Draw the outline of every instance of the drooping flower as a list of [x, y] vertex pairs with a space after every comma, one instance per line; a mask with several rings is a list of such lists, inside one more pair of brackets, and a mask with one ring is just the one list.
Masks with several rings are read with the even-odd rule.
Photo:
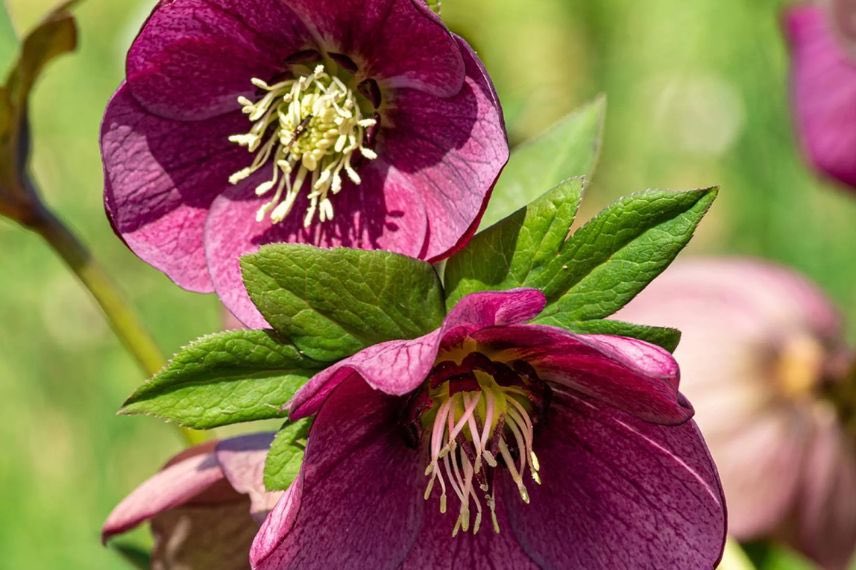
[[790, 270], [752, 259], [712, 258], [676, 263], [616, 316], [621, 319], [656, 325], [668, 324], [682, 329], [682, 341], [675, 354], [682, 370], [683, 388], [698, 410], [696, 416], [720, 470], [729, 506], [729, 532], [739, 539], [783, 538], [828, 569], [844, 569], [856, 546], [856, 443], [836, 413], [837, 405], [828, 399], [840, 385], [851, 356], [844, 343], [840, 315], [818, 288]]
[[535, 289], [470, 294], [451, 311], [441, 328], [419, 339], [394, 341], [372, 346], [316, 375], [288, 404], [292, 419], [315, 414], [301, 473], [267, 518], [250, 553], [256, 569], [371, 568], [714, 568], [724, 545], [725, 513], [715, 468], [691, 416], [692, 410], [678, 392], [678, 369], [670, 354], [644, 342], [623, 337], [574, 335], [557, 328], [525, 324], [543, 309], [545, 297]]
[[856, 189], [856, 3], [852, 0], [830, 0], [824, 4], [808, 4], [790, 8], [786, 15], [785, 27], [792, 54], [792, 95], [797, 127], [803, 148], [816, 171]]
[[201, 445], [187, 450], [176, 456], [158, 473], [145, 482], [118, 505], [109, 516], [102, 530], [105, 541], [146, 521], [150, 521], [155, 540], [153, 568], [204, 568], [208, 570], [234, 570], [249, 567], [248, 550], [261, 522], [283, 493], [266, 493], [262, 481], [263, 465], [274, 434], [260, 433]]
[[509, 155], [500, 107], [490, 80], [470, 46], [449, 32], [422, 0], [161, 0], [127, 53], [126, 80], [109, 104], [102, 129], [106, 209], [115, 230], [135, 253], [187, 289], [202, 292], [216, 291], [228, 308], [248, 326], [261, 327], [266, 323], [248, 299], [241, 280], [238, 258], [266, 243], [283, 242], [389, 250], [428, 260], [441, 259], [463, 244], [476, 227], [495, 180]]

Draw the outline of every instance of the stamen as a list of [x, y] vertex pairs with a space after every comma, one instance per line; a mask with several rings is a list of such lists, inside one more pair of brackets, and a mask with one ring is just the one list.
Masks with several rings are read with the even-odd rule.
[[238, 98], [242, 111], [253, 124], [249, 132], [229, 137], [229, 141], [244, 147], [255, 155], [250, 166], [236, 172], [229, 178], [230, 184], [238, 184], [254, 174], [267, 164], [272, 163], [273, 173], [271, 179], [256, 186], [256, 195], [261, 196], [276, 188], [273, 197], [258, 209], [256, 218], [260, 221], [269, 216], [272, 223], [279, 223], [289, 215], [305, 183], [309, 181], [308, 205], [303, 221], [304, 227], [309, 227], [317, 215], [320, 222], [330, 221], [335, 215], [330, 196], [340, 193], [343, 186], [343, 172], [354, 185], [361, 185], [362, 179], [352, 164], [355, 154], [367, 160], [375, 160], [378, 154], [367, 146], [367, 130], [377, 127], [377, 119], [364, 117], [355, 93], [338, 77], [328, 74], [323, 65], [318, 65], [310, 75], [280, 81], [271, 85], [257, 77], [250, 80], [254, 86], [265, 93], [256, 103], [243, 96]]

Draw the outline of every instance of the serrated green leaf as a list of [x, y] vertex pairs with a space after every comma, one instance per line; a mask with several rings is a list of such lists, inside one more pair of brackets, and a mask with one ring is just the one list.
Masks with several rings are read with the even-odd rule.
[[294, 480], [299, 472], [311, 423], [310, 419], [306, 418], [293, 423], [286, 424], [277, 434], [269, 450], [264, 469], [264, 485], [268, 491], [284, 490], [288, 488]]
[[715, 199], [718, 190], [713, 188], [685, 192], [645, 191], [621, 199], [599, 214], [574, 234], [564, 245], [559, 253], [529, 286], [541, 289], [548, 298], [549, 303], [541, 318], [561, 313], [570, 321], [596, 320], [609, 316], [625, 305], [670, 264], [691, 238], [695, 229]]
[[530, 204], [493, 226], [477, 234], [466, 247], [447, 261], [445, 272], [445, 282], [447, 294], [447, 307], [452, 307], [464, 296], [470, 293], [483, 290], [503, 290], [539, 282], [539, 274], [554, 258], [565, 241], [578, 209], [584, 186], [583, 178], [573, 178], [565, 181]]
[[235, 423], [282, 417], [286, 414], [279, 410], [307, 380], [324, 366], [305, 357], [292, 345], [283, 341], [270, 331], [240, 330], [220, 333], [204, 337], [192, 343], [174, 356], [165, 369], [139, 388], [126, 402], [120, 413], [149, 415], [196, 429], [207, 429]]
[[590, 179], [595, 168], [600, 151], [606, 107], [606, 99], [601, 97], [561, 120], [541, 135], [513, 149], [509, 162], [497, 183], [480, 227], [486, 228], [524, 207], [547, 191], [569, 178], [582, 176]]
[[445, 315], [442, 286], [434, 268], [426, 262], [383, 251], [367, 251], [348, 249], [321, 249], [304, 245], [278, 244], [264, 247], [257, 253], [243, 257], [241, 262], [245, 284], [252, 300], [273, 328], [287, 337], [309, 357], [319, 361], [331, 362], [353, 354], [364, 348], [387, 340], [418, 337], [438, 327]]
[[535, 323], [560, 327], [578, 334], [598, 334], [622, 336], [639, 339], [661, 347], [670, 352], [674, 351], [680, 342], [681, 332], [673, 328], [650, 326], [611, 320], [601, 320], [575, 321], [566, 319], [562, 313], [540, 318], [536, 318]]

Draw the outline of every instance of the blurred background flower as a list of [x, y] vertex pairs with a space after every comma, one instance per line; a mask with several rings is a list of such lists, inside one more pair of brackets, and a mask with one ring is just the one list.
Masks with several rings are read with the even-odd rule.
[[[621, 320], [678, 327], [684, 334], [675, 355], [682, 369], [682, 389], [696, 408], [696, 418], [712, 451], [723, 481], [729, 512], [729, 533], [743, 541], [780, 537], [827, 569], [845, 569], [856, 544], [856, 438], [846, 430], [851, 402], [845, 384], [853, 356], [843, 339], [840, 314], [816, 286], [784, 267], [746, 258], [702, 258], [677, 262], [616, 316]], [[848, 400], [836, 401], [843, 394]]]
[[[610, 99], [602, 160], [580, 219], [584, 219], [617, 196], [648, 187], [671, 188], [720, 184], [724, 190], [691, 246], [695, 251], [757, 255], [793, 267], [817, 282], [847, 315], [848, 339], [856, 333], [855, 199], [817, 179], [801, 158], [789, 112], [788, 51], [781, 29], [782, 0], [650, 0], [634, 3], [623, 0], [445, 0], [443, 17], [478, 49], [496, 83], [505, 108], [512, 142], [524, 140], [567, 112], [605, 91]], [[182, 443], [169, 426], [145, 417], [115, 417], [115, 410], [143, 377], [106, 328], [89, 327], [86, 313], [62, 307], [75, 297], [63, 292], [76, 284], [52, 252], [35, 237], [5, 220], [0, 222], [0, 405], [5, 421], [0, 424], [4, 458], [0, 465], [0, 541], [4, 567], [121, 569], [125, 563], [98, 543], [98, 528], [115, 504]], [[56, 62], [37, 87], [33, 101], [34, 163], [46, 198], [93, 248], [140, 309], [164, 351], [170, 353], [193, 338], [220, 328], [220, 309], [216, 299], [185, 293], [133, 256], [114, 236], [101, 207], [102, 180], [98, 150], [99, 122], [107, 102], [123, 74], [124, 54], [154, 0], [87, 0], [77, 10], [81, 32], [80, 52]], [[14, 30], [26, 30], [55, 2], [51, 0], [6, 0], [12, 21], [0, 16], [0, 61], [5, 68], [14, 53]], [[51, 548], [34, 548], [35, 536], [52, 536]], [[80, 327], [87, 327], [85, 342], [80, 342]], [[133, 539], [149, 540], [141, 531]]]

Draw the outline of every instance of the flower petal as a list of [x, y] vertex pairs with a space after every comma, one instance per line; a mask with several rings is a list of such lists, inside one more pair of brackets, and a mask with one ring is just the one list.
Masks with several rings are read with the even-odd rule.
[[[400, 569], [405, 570], [451, 570], [465, 568], [469, 570], [494, 570], [498, 568], [520, 570], [535, 570], [539, 568], [520, 546], [511, 529], [507, 513], [509, 501], [521, 501], [515, 487], [509, 484], [506, 488], [515, 490], [511, 493], [503, 493], [506, 489], [496, 490], [496, 514], [500, 532], [494, 532], [489, 512], [485, 506], [479, 531], [475, 536], [470, 532], [461, 532], [453, 537], [452, 532], [457, 516], [457, 502], [452, 502], [448, 512], [444, 514], [439, 512], [439, 502], [436, 494], [423, 504], [424, 520], [419, 537]], [[495, 479], [508, 478], [507, 469], [496, 472]]]
[[792, 87], [796, 119], [803, 145], [812, 163], [817, 170], [850, 186], [856, 187], [856, 55], [848, 54], [833, 30], [821, 5], [806, 4], [791, 8], [787, 13], [785, 25], [792, 52]]
[[238, 492], [249, 496], [251, 503], [251, 514], [261, 521], [277, 502], [281, 494], [280, 492], [268, 492], [265, 488], [263, 480], [265, 463], [269, 449], [275, 434], [271, 432], [266, 432], [232, 438], [219, 442], [215, 452], [216, 458], [231, 486]]
[[286, 495], [264, 524], [251, 550], [252, 566], [258, 570], [282, 570], [287, 568], [318, 569], [359, 567], [370, 568], [397, 568], [420, 534], [422, 503], [420, 486], [424, 483], [419, 451], [406, 446], [396, 427], [399, 401], [374, 390], [357, 378], [342, 385], [327, 399], [312, 426], [300, 477], [298, 496]]
[[679, 369], [673, 357], [665, 350], [640, 340], [616, 336], [594, 335], [576, 335], [555, 327], [529, 325], [487, 329], [473, 336], [476, 341], [492, 345], [498, 350], [507, 350], [510, 356], [527, 361], [538, 371], [540, 377], [549, 382], [572, 389], [648, 421], [663, 424], [677, 424], [688, 420], [693, 415], [693, 409], [678, 391]]
[[183, 288], [210, 293], [212, 286], [206, 266], [202, 241], [204, 224], [210, 203], [224, 187], [231, 173], [241, 168], [246, 160], [245, 153], [228, 143], [227, 137], [238, 130], [241, 120], [240, 114], [197, 123], [180, 123], [162, 119], [146, 112], [129, 93], [127, 85], [122, 85], [109, 104], [102, 127], [101, 145], [105, 174], [105, 208], [115, 231], [139, 257], [162, 271]]
[[457, 39], [466, 64], [467, 78], [461, 91], [452, 98], [441, 98], [416, 90], [404, 90], [397, 93], [394, 107], [389, 113], [392, 126], [382, 130], [377, 151], [394, 167], [410, 178], [425, 206], [430, 226], [430, 236], [426, 258], [434, 260], [448, 256], [468, 240], [477, 227], [493, 187], [509, 156], [509, 152], [502, 113], [491, 81], [482, 65], [465, 41]]
[[546, 301], [542, 293], [533, 289], [519, 289], [510, 291], [476, 293], [463, 298], [448, 315], [441, 328], [419, 338], [410, 340], [395, 340], [368, 347], [353, 356], [331, 366], [315, 376], [298, 392], [289, 404], [290, 417], [297, 419], [315, 413], [332, 390], [341, 383], [354, 376], [362, 377], [371, 387], [391, 395], [404, 395], [414, 390], [425, 380], [435, 363], [441, 345], [455, 345], [467, 336], [486, 327], [507, 325], [530, 320], [542, 310]]
[[831, 408], [818, 406], [815, 410], [816, 431], [807, 450], [808, 456], [803, 463], [803, 481], [802, 492], [796, 501], [797, 515], [796, 543], [800, 550], [829, 570], [844, 570], [852, 559], [856, 548], [856, 466], [851, 439], [840, 428], [837, 418]]
[[413, 88], [429, 92], [439, 96], [451, 96], [460, 91], [464, 75], [464, 66], [453, 37], [440, 20], [422, 0], [292, 0], [289, 4], [314, 30], [321, 44], [331, 51], [345, 54], [356, 62], [366, 76], [383, 80], [384, 85], [395, 88]]
[[239, 263], [240, 257], [270, 243], [307, 243], [321, 247], [347, 247], [372, 250], [382, 249], [419, 258], [428, 234], [426, 215], [420, 201], [406, 181], [378, 160], [359, 171], [363, 179], [359, 187], [347, 181], [341, 192], [332, 198], [335, 215], [332, 220], [322, 223], [315, 221], [309, 229], [304, 228], [303, 222], [308, 203], [305, 187], [291, 212], [280, 224], [272, 224], [268, 218], [257, 223], [256, 212], [269, 198], [256, 198], [253, 189], [268, 178], [270, 172], [266, 169], [239, 185], [228, 190], [224, 180], [224, 193], [212, 203], [205, 231], [205, 247], [209, 271], [218, 295], [229, 310], [249, 328], [267, 328], [267, 323], [251, 302], [243, 284]]
[[249, 514], [247, 498], [241, 496], [238, 500], [213, 506], [183, 506], [160, 514], [152, 519], [151, 525], [155, 543], [152, 553], [152, 569], [178, 569], [233, 570], [249, 568], [248, 553], [258, 526]]
[[287, 55], [313, 46], [309, 33], [297, 17], [284, 2], [273, 0], [175, 0], [159, 3], [129, 50], [126, 65], [127, 80], [134, 96], [146, 109], [163, 117], [193, 121], [208, 118], [238, 110], [237, 96], [254, 96], [251, 79], [255, 77], [267, 80], [283, 72]]
[[[528, 484], [531, 503], [508, 502], [511, 525], [524, 550], [543, 568], [714, 568], [721, 555], [725, 540], [725, 506], [714, 465], [694, 422], [674, 427], [653, 425], [584, 398], [569, 394], [556, 394], [551, 415], [535, 442], [543, 485]], [[514, 492], [514, 485], [502, 479], [507, 494]]]
[[201, 495], [218, 483], [226, 479], [214, 456], [211, 445], [203, 445], [195, 448], [147, 480], [122, 501], [110, 514], [102, 529], [102, 537], [105, 541], [114, 535], [122, 533], [159, 514], [189, 502]]

